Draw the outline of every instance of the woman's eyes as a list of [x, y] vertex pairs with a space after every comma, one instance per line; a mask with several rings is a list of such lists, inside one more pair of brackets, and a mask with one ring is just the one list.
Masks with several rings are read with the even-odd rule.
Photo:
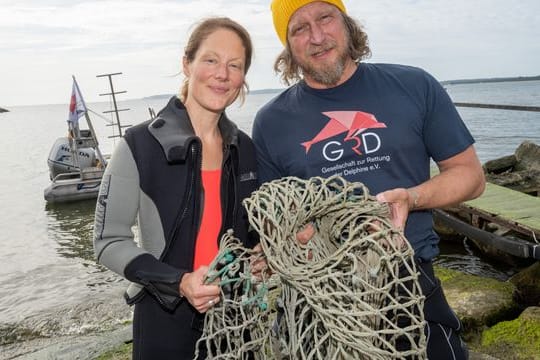
[[[210, 65], [215, 65], [219, 64], [219, 63], [218, 59], [214, 58], [203, 58], [202, 61]], [[235, 62], [227, 64], [228, 67], [237, 70], [243, 70], [243, 65], [240, 63]]]

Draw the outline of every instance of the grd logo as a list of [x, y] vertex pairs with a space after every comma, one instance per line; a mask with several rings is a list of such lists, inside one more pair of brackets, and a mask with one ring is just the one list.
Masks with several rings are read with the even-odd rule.
[[[306, 154], [309, 152], [312, 145], [333, 137], [347, 131], [344, 141], [355, 141], [351, 149], [359, 155], [363, 155], [359, 148], [362, 147], [365, 153], [377, 151], [380, 146], [380, 139], [376, 133], [365, 133], [365, 130], [373, 128], [386, 128], [385, 124], [378, 121], [373, 114], [357, 111], [334, 111], [330, 112], [322, 112], [331, 119], [322, 130], [312, 139], [301, 144], [306, 150]], [[342, 156], [344, 151], [340, 142], [336, 141], [330, 141], [323, 148], [323, 156], [329, 161], [338, 161]], [[368, 136], [374, 137], [376, 141], [376, 148], [368, 148], [365, 140]], [[359, 138], [361, 133], [364, 141]]]

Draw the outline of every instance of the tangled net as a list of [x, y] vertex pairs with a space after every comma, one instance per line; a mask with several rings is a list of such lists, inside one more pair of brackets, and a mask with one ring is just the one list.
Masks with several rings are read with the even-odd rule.
[[[305, 181], [291, 176], [265, 184], [244, 201], [251, 226], [258, 232], [266, 263], [274, 275], [257, 279], [251, 275], [251, 264], [259, 255], [252, 250], [244, 249], [230, 232], [223, 238], [220, 253], [210, 267], [209, 282], [220, 277], [223, 301], [207, 313], [203, 335], [199, 341], [205, 342], [209, 359], [246, 359], [250, 356], [257, 359], [421, 359], [426, 358], [423, 307], [424, 299], [419, 284], [412, 249], [401, 232], [393, 227], [389, 219], [388, 208], [371, 197], [367, 188], [359, 183], [349, 183], [338, 176], [326, 179], [316, 177]], [[305, 246], [296, 240], [296, 234], [310, 222], [316, 230], [315, 234]], [[275, 304], [271, 304], [268, 297], [276, 293]]]

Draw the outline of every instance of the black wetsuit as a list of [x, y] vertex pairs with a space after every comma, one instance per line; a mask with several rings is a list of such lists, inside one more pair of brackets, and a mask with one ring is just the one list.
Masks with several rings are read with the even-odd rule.
[[[104, 175], [97, 204], [94, 234], [94, 244], [97, 261], [129, 280], [131, 284], [126, 292], [128, 304], [135, 304], [134, 323], [134, 359], [192, 359], [195, 343], [200, 336], [203, 318], [179, 293], [179, 283], [184, 273], [192, 271], [195, 243], [200, 221], [203, 192], [201, 182], [201, 142], [195, 135], [183, 104], [176, 98], [172, 98], [166, 107], [158, 113], [156, 118], [128, 129], [124, 138], [117, 145]], [[222, 223], [221, 233], [233, 228], [236, 237], [242, 240], [245, 246], [252, 247], [257, 240], [248, 234], [247, 216], [241, 203], [257, 186], [255, 151], [251, 139], [222, 114], [219, 124], [224, 146], [221, 187]], [[139, 237], [137, 245], [131, 229], [138, 222]]]

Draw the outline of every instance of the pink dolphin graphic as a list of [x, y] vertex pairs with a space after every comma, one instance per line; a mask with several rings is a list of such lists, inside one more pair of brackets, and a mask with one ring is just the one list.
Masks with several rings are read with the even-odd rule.
[[302, 144], [306, 149], [306, 155], [309, 151], [311, 146], [314, 144], [327, 139], [344, 132], [348, 132], [344, 140], [346, 141], [354, 139], [357, 143], [352, 149], [360, 155], [361, 153], [358, 149], [361, 143], [357, 135], [369, 128], [386, 128], [385, 124], [377, 121], [377, 120], [373, 114], [357, 111], [332, 111], [322, 113], [329, 117], [330, 121], [326, 125], [312, 140], [302, 143]]

